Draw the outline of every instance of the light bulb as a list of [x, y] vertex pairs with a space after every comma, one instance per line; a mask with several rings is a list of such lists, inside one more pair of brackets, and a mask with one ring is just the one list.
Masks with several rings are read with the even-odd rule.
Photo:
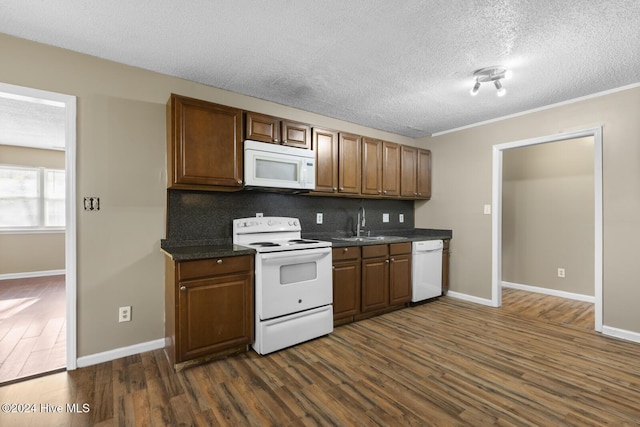
[[506, 90], [502, 85], [500, 81], [501, 80], [496, 80], [495, 79], [494, 84], [497, 90], [497, 95], [500, 97], [504, 96], [506, 94]]
[[474, 96], [478, 93], [480, 86], [480, 82], [476, 80], [476, 81], [471, 91], [470, 92], [471, 95]]

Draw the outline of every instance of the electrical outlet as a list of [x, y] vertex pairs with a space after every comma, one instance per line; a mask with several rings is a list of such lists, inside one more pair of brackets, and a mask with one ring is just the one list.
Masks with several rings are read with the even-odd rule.
[[316, 219], [316, 223], [318, 224], [322, 224], [323, 222], [323, 213], [317, 213]]
[[259, 217], [263, 217], [263, 213], [256, 213], [256, 217], [261, 218]]
[[119, 307], [119, 314], [118, 321], [121, 322], [130, 322], [131, 320], [131, 306], [122, 306], [124, 307]]
[[491, 213], [491, 205], [489, 204], [485, 204], [484, 207], [484, 214], [486, 215], [490, 215]]
[[388, 223], [389, 221], [389, 214], [387, 213], [383, 213], [383, 223]]
[[399, 216], [399, 221], [400, 223], [404, 223], [404, 214], [400, 213]]
[[558, 268], [557, 272], [557, 276], [560, 278], [565, 278], [565, 269], [563, 268]]

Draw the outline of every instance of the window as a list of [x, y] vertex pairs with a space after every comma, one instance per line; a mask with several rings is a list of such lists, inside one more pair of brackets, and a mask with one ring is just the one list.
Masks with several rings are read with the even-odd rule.
[[65, 225], [65, 171], [38, 167], [28, 167], [8, 165], [0, 165], [0, 230], [33, 230], [62, 229]]

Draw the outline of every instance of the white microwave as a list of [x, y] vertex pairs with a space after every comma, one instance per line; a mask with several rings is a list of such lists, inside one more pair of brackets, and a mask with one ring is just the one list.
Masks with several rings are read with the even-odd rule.
[[245, 186], [249, 188], [290, 189], [309, 191], [315, 189], [315, 151], [250, 140], [244, 140], [244, 178]]

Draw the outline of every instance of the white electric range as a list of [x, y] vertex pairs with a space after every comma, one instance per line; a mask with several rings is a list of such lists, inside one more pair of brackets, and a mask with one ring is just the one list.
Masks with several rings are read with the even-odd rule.
[[233, 243], [251, 248], [256, 250], [255, 275], [255, 340], [252, 347], [260, 354], [266, 354], [333, 332], [332, 287], [332, 269], [331, 242], [302, 239], [300, 222], [297, 218], [281, 217], [252, 217], [233, 220]]

